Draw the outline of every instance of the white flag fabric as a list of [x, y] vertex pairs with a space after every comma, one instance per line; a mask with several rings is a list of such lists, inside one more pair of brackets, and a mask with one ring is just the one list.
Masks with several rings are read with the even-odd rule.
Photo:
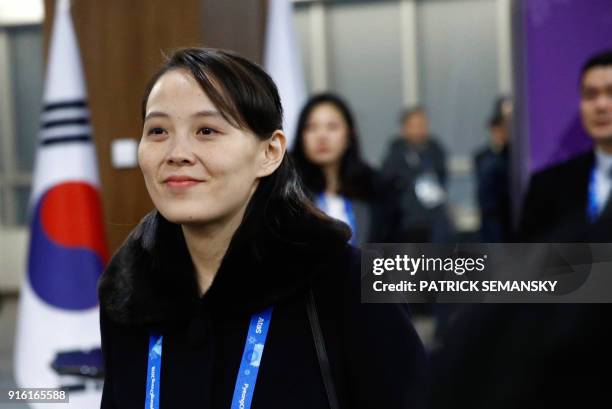
[[103, 223], [96, 156], [89, 119], [85, 86], [78, 46], [70, 14], [69, 0], [57, 0], [45, 81], [43, 108], [30, 203], [31, 229], [27, 275], [21, 287], [15, 346], [15, 376], [18, 387], [69, 388], [70, 404], [44, 403], [31, 404], [33, 408], [74, 409], [99, 408], [101, 393], [98, 381], [78, 376], [71, 372], [81, 366], [89, 368], [99, 367], [100, 338], [97, 293], [97, 281], [108, 259]]
[[264, 66], [278, 87], [284, 111], [284, 122], [283, 126], [288, 142], [288, 147], [291, 147], [295, 134], [299, 113], [306, 99], [306, 90], [300, 53], [295, 32], [292, 11], [292, 5], [290, 0], [270, 0], [269, 3], [264, 54]]

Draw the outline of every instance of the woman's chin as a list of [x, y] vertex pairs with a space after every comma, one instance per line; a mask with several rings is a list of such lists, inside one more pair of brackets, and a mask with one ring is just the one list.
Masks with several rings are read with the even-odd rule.
[[176, 210], [159, 210], [163, 217], [167, 220], [171, 222], [176, 224], [187, 225], [200, 225], [210, 223], [214, 218], [209, 215], [198, 214], [194, 212]]

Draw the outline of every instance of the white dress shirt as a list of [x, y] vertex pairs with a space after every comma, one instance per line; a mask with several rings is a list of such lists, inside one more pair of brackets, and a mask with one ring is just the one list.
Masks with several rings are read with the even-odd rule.
[[596, 149], [595, 152], [596, 158], [595, 181], [595, 190], [597, 207], [600, 213], [606, 204], [609, 196], [612, 185], [612, 154], [606, 153], [600, 149]]

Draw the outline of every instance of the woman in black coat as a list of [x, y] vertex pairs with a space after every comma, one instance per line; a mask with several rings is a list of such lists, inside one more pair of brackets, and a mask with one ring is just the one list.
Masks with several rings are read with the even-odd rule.
[[304, 195], [291, 161], [285, 154], [285, 137], [282, 130], [282, 106], [274, 83], [257, 65], [233, 53], [209, 49], [187, 49], [176, 52], [153, 78], [143, 100], [144, 129], [139, 148], [139, 163], [156, 209], [143, 219], [112, 259], [100, 282], [101, 330], [106, 373], [101, 408], [407, 408], [415, 405], [425, 359], [422, 346], [412, 327], [405, 307], [397, 304], [360, 304], [360, 255], [348, 242], [348, 227], [323, 215]]

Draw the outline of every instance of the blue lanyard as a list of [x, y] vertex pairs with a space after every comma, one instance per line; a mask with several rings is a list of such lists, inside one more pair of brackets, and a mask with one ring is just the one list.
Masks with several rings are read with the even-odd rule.
[[159, 334], [151, 334], [149, 341], [149, 347], [146, 392], [145, 409], [155, 409], [159, 408], [159, 396], [161, 373], [161, 363], [162, 345], [163, 337]]
[[[272, 306], [263, 311], [255, 314], [251, 318], [233, 395], [231, 409], [246, 409], [250, 408], [253, 396], [261, 360], [272, 315]], [[159, 399], [161, 375], [162, 336], [158, 334], [151, 334], [149, 341], [149, 354], [147, 374], [147, 382], [145, 400], [145, 409], [159, 409]]]
[[[344, 209], [347, 216], [349, 226], [352, 232], [351, 240], [348, 242], [352, 245], [356, 245], [357, 237], [357, 226], [353, 208], [351, 201], [343, 197], [341, 197], [344, 205]], [[315, 200], [317, 207], [329, 215], [324, 193], [320, 193]]]
[[597, 202], [596, 179], [596, 169], [594, 166], [590, 174], [588, 190], [588, 194], [587, 215], [590, 221], [593, 222], [596, 220], [599, 214], [599, 206]]

